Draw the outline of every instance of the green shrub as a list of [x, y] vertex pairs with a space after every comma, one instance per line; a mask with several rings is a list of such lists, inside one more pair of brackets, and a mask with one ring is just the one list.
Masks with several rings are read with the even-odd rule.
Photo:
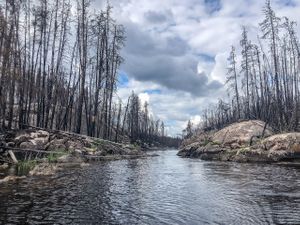
[[237, 153], [238, 154], [243, 154], [247, 153], [250, 149], [246, 147], [243, 147], [239, 149]]
[[104, 141], [100, 139], [97, 139], [93, 141], [92, 144], [93, 145], [92, 148], [96, 148], [101, 145], [103, 145]]
[[55, 153], [52, 153], [48, 154], [47, 159], [49, 163], [53, 163], [57, 162], [58, 158], [60, 158], [62, 156], [67, 154], [65, 150], [66, 149], [57, 149]]
[[139, 147], [139, 144], [135, 142], [133, 145], [135, 148]]
[[27, 160], [23, 161], [19, 161], [17, 165], [17, 175], [19, 176], [28, 175], [29, 172], [37, 165], [37, 161], [35, 160]]

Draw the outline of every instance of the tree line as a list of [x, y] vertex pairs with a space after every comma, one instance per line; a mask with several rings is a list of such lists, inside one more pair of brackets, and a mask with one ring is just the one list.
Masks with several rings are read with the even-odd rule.
[[91, 8], [91, 0], [77, 0], [76, 4], [72, 5], [73, 1], [67, 0], [5, 0], [0, 6], [0, 130], [16, 128], [23, 128], [28, 125], [44, 128], [69, 131], [116, 141], [120, 141], [120, 136], [128, 135], [133, 142], [140, 138], [147, 139], [165, 136], [161, 124], [157, 127], [155, 123], [142, 113], [138, 97], [131, 96], [125, 107], [120, 100], [115, 100], [115, 94], [117, 89], [118, 71], [123, 59], [120, 52], [125, 42], [125, 31], [123, 26], [112, 17], [112, 8], [109, 4], [105, 9], [97, 11]]
[[205, 130], [220, 129], [226, 125], [240, 120], [259, 119], [265, 121], [278, 132], [287, 131], [300, 131], [300, 107], [299, 103], [300, 97], [299, 83], [300, 79], [300, 45], [298, 37], [296, 33], [296, 23], [285, 17], [283, 18], [278, 17], [272, 8], [269, 0], [267, 0], [263, 9], [264, 19], [259, 25], [261, 34], [257, 41], [251, 41], [246, 27], [242, 28], [240, 43], [241, 53], [237, 52], [233, 45], [228, 59], [229, 65], [226, 80], [226, 84], [228, 88], [229, 101], [219, 100], [219, 102], [215, 107], [204, 110], [202, 126]]
[[129, 96], [127, 104], [125, 108], [125, 113], [123, 119], [123, 123], [122, 128], [128, 131], [133, 141], [140, 140], [147, 143], [159, 143], [166, 146], [174, 147], [178, 147], [182, 139], [178, 138], [168, 137], [164, 122], [159, 119], [155, 119], [154, 115], [149, 112], [149, 105], [147, 101], [143, 104], [141, 102], [138, 95], [132, 92], [131, 96]]

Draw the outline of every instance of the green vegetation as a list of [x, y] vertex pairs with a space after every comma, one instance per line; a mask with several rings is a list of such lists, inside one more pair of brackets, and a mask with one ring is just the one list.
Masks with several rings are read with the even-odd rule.
[[17, 165], [17, 175], [19, 176], [28, 175], [29, 172], [36, 166], [37, 162], [36, 160], [25, 160], [23, 161], [19, 161], [19, 163]]
[[213, 142], [212, 140], [211, 145], [219, 145], [217, 146], [221, 145], [221, 143], [214, 141]]
[[101, 139], [97, 139], [92, 142], [93, 147], [91, 148], [97, 148], [99, 146], [104, 144], [104, 140]]
[[211, 144], [212, 146], [219, 145], [217, 146], [221, 145], [221, 143], [214, 141], [213, 141], [208, 138], [203, 141], [203, 146], [205, 146], [209, 144]]
[[133, 145], [134, 148], [136, 148], [140, 146], [137, 142], [134, 142]]
[[[24, 161], [19, 161], [16, 167], [16, 172], [18, 176], [28, 175], [28, 174], [38, 163], [38, 161], [36, 160], [22, 160]], [[55, 152], [57, 153], [51, 153], [47, 155], [47, 158], [46, 158], [49, 163], [53, 163], [57, 162], [58, 158], [62, 156], [67, 154], [66, 150], [64, 149], [57, 149]]]
[[64, 149], [59, 149], [55, 151], [59, 153], [50, 153], [47, 157], [47, 159], [49, 163], [53, 163], [57, 162], [58, 158], [60, 158], [62, 156], [67, 154], [66, 150]]
[[203, 142], [204, 147], [205, 146], [210, 143], [210, 140], [209, 139], [205, 139]]
[[244, 154], [250, 151], [250, 148], [246, 147], [243, 147], [239, 149], [237, 153], [237, 155], [240, 154]]

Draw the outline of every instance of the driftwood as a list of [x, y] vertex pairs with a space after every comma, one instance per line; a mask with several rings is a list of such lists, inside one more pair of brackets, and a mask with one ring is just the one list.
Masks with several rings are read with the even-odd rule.
[[12, 151], [15, 152], [35, 152], [39, 153], [54, 154], [60, 154], [63, 152], [49, 151], [34, 149], [24, 149], [9, 147], [2, 147], [5, 149], [9, 150], [8, 152]]
[[[122, 145], [121, 143], [117, 143], [109, 140], [105, 140], [100, 138], [88, 136], [83, 134], [78, 134], [73, 132], [60, 130], [52, 129], [50, 129], [34, 126], [22, 123], [21, 124], [22, 126], [35, 129], [37, 130], [41, 130], [46, 131], [53, 134], [60, 134], [64, 136], [71, 137], [78, 139], [84, 139], [88, 138], [92, 140], [102, 140], [106, 142], [107, 143], [113, 144], [113, 145], [121, 147]], [[13, 121], [16, 122], [18, 122], [18, 120]]]
[[9, 150], [8, 152], [14, 164], [17, 164], [18, 162], [18, 161], [12, 150]]

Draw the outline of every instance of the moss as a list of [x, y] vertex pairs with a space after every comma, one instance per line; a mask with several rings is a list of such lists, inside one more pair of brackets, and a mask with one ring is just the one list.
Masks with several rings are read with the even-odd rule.
[[97, 148], [97, 147], [93, 145], [91, 148], [85, 148], [86, 151], [91, 152], [96, 152]]
[[104, 140], [98, 139], [94, 139], [96, 140], [93, 140], [92, 144], [91, 142], [92, 146], [91, 149], [95, 149], [96, 151], [97, 147], [98, 147], [104, 144]]
[[205, 146], [209, 144], [213, 146], [217, 146], [222, 145], [220, 143], [215, 141], [211, 141], [210, 139], [207, 139], [203, 140], [204, 141], [200, 144], [203, 146]]
[[210, 143], [210, 140], [209, 139], [205, 139], [203, 142], [204, 147], [205, 146]]
[[49, 163], [53, 163], [57, 162], [58, 158], [60, 158], [62, 156], [67, 154], [66, 150], [64, 149], [58, 149], [54, 152], [59, 152], [57, 153], [52, 153], [48, 154], [47, 159]]
[[29, 172], [37, 165], [37, 161], [35, 160], [27, 160], [23, 161], [19, 161], [17, 165], [17, 175], [20, 176], [28, 175]]
[[238, 148], [237, 155], [240, 154], [244, 154], [249, 152], [250, 150], [251, 149], [247, 147], [243, 147], [239, 149]]
[[219, 142], [213, 141], [212, 140], [211, 145], [219, 145], [217, 146], [221, 145]]

